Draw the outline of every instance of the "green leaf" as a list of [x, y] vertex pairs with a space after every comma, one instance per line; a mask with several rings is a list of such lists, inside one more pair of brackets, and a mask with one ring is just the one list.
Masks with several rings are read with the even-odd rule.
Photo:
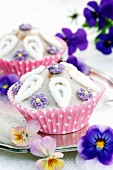
[[84, 27], [91, 28], [91, 25], [90, 27], [86, 21], [82, 26]]

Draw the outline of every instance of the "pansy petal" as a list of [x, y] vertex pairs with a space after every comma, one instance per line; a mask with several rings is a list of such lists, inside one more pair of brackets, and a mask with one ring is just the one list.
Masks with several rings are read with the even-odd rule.
[[102, 29], [106, 24], [106, 18], [104, 18], [100, 17], [99, 20], [99, 29]]
[[86, 33], [84, 29], [78, 29], [76, 33], [73, 35], [73, 39], [75, 39], [76, 45], [76, 47], [80, 49], [82, 51], [86, 49], [88, 44], [87, 38], [85, 37], [87, 37]]
[[113, 36], [113, 27], [110, 27], [109, 32], [110, 36]]
[[100, 162], [105, 165], [109, 165], [113, 163], [113, 155], [111, 154], [110, 153], [108, 149], [108, 151], [106, 150], [99, 150], [97, 154], [97, 157]]
[[98, 35], [98, 39], [99, 39], [103, 41], [107, 41], [109, 37], [109, 35], [107, 34], [100, 34]]
[[76, 57], [74, 56], [69, 56], [66, 62], [72, 64], [76, 67], [77, 67], [78, 62]]
[[41, 157], [45, 157], [46, 156], [44, 152], [43, 153], [44, 148], [42, 146], [41, 140], [42, 141], [41, 139], [38, 139], [34, 141], [35, 142], [30, 143], [30, 151], [33, 155]]
[[77, 48], [75, 43], [73, 46], [71, 43], [69, 46], [68, 44], [68, 54], [71, 55], [75, 52]]
[[19, 81], [19, 77], [15, 74], [9, 74], [8, 77], [11, 85], [12, 85], [18, 81]]
[[111, 1], [107, 1], [107, 2], [102, 4], [100, 7], [100, 12], [103, 17], [113, 19], [113, 1], [109, 2]]
[[45, 170], [45, 166], [46, 166], [47, 159], [40, 159], [35, 163], [37, 164], [35, 164], [38, 170]]
[[39, 135], [34, 133], [35, 134], [28, 135], [28, 141], [29, 145], [34, 141], [38, 139], [42, 139], [43, 138]]
[[62, 31], [67, 38], [69, 39], [72, 35], [72, 31], [70, 29], [66, 28], [62, 28]]
[[89, 26], [96, 26], [96, 17], [95, 19], [91, 10], [87, 8], [85, 8], [84, 11], [84, 15]]
[[90, 3], [89, 1], [87, 5], [91, 7], [97, 12], [98, 12], [99, 8], [98, 4], [96, 4], [98, 3], [94, 1], [90, 1]]
[[77, 69], [83, 73], [87, 75], [89, 72], [89, 66], [87, 66], [84, 62], [78, 61], [78, 64]]
[[57, 158], [61, 158], [65, 155], [63, 153], [59, 152], [54, 152], [53, 157]]
[[51, 158], [50, 157], [46, 163], [45, 170], [61, 170], [64, 166], [64, 161], [60, 159]]
[[56, 36], [64, 40], [65, 40], [66, 37], [61, 34], [62, 33], [57, 33]]
[[102, 52], [102, 53], [107, 55], [112, 53], [112, 46], [110, 44], [107, 48], [104, 44], [105, 43], [100, 41], [96, 43], [96, 49], [97, 49]]
[[38, 120], [31, 120], [29, 121], [28, 121], [26, 126], [26, 130], [29, 135], [36, 134], [37, 134], [37, 133], [40, 129], [40, 124]]

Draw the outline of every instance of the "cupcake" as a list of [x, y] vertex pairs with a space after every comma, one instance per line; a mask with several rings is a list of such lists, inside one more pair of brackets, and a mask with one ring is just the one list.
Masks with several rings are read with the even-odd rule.
[[104, 92], [105, 88], [102, 83], [92, 79], [77, 70], [77, 68], [70, 64], [64, 62], [60, 63], [54, 63], [47, 68], [41, 66], [26, 74], [21, 77], [19, 82], [18, 82], [11, 87], [8, 92], [8, 96], [10, 100], [19, 110], [23, 115], [27, 121], [31, 119], [38, 119], [41, 125], [40, 131], [44, 133], [51, 134], [64, 134], [74, 132], [79, 130], [87, 124], [90, 117], [92, 113], [94, 108], [97, 104]]
[[67, 47], [65, 42], [59, 38], [54, 36], [50, 36], [43, 32], [42, 32], [37, 28], [33, 27], [29, 24], [23, 24], [19, 26], [18, 30], [14, 30], [10, 33], [4, 36], [0, 39], [0, 69], [6, 74], [14, 73], [20, 76], [24, 74], [41, 65], [48, 66], [50, 66], [53, 62], [57, 62], [62, 59], [66, 57], [67, 57]]

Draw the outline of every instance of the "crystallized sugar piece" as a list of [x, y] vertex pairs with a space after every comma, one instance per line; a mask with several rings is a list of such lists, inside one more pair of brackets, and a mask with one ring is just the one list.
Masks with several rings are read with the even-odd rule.
[[32, 35], [28, 36], [24, 39], [23, 44], [23, 45], [25, 49], [32, 58], [40, 60], [43, 59], [43, 48], [42, 43], [38, 37], [36, 36], [32, 36], [34, 35], [30, 36]]
[[30, 72], [26, 73], [25, 75], [21, 76], [20, 81], [23, 82], [28, 78], [32, 76], [33, 75], [37, 75], [41, 73], [45, 68], [45, 66], [41, 66], [35, 69]]
[[49, 89], [52, 96], [59, 107], [64, 107], [64, 108], [68, 106], [70, 102], [72, 95], [72, 91], [69, 81], [62, 77], [57, 77], [55, 78], [51, 78], [51, 80], [49, 84]]
[[15, 101], [18, 102], [20, 102], [30, 97], [31, 96], [41, 88], [44, 81], [44, 79], [39, 75], [35, 75], [33, 76], [28, 78], [23, 84], [20, 89], [18, 93], [15, 97]]

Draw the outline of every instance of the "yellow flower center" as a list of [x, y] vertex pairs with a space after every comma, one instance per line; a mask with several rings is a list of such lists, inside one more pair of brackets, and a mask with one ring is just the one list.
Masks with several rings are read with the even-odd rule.
[[56, 63], [55, 68], [58, 68], [58, 64], [57, 65]]
[[88, 91], [83, 92], [86, 94], [88, 94]]
[[22, 57], [22, 54], [20, 53], [18, 53], [18, 57]]
[[40, 99], [38, 98], [36, 98], [36, 102], [39, 103], [40, 101]]
[[97, 147], [102, 149], [105, 145], [105, 142], [103, 141], [97, 141], [96, 143]]
[[6, 84], [2, 86], [4, 88], [2, 89], [7, 89], [8, 87], [8, 85]]

